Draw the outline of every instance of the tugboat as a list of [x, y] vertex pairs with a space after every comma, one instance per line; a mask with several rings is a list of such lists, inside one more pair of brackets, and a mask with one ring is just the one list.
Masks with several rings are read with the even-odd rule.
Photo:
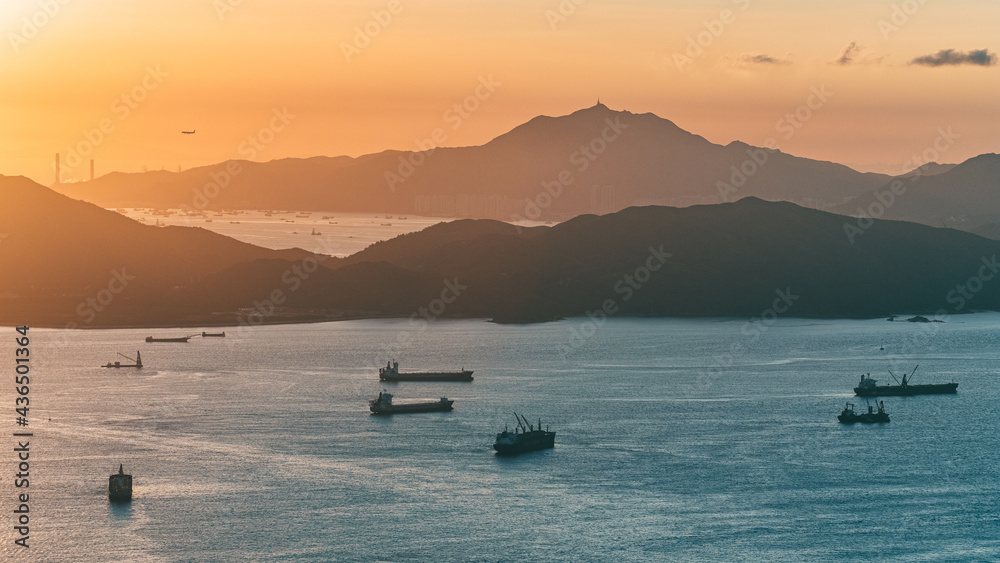
[[203, 337], [225, 337], [225, 333], [224, 331], [220, 333], [211, 333], [205, 332], [203, 331], [201, 335]]
[[463, 370], [456, 372], [418, 372], [400, 373], [398, 369], [398, 362], [393, 361], [387, 363], [387, 367], [379, 369], [379, 378], [383, 381], [472, 381], [473, 370]]
[[[903, 374], [902, 380], [896, 380], [899, 385], [876, 385], [877, 381], [871, 378], [870, 374], [862, 374], [859, 385], [853, 389], [857, 396], [867, 397], [886, 396], [908, 396], [926, 394], [956, 394], [958, 383], [928, 384], [911, 385], [909, 382], [919, 365], [909, 374]], [[890, 374], [895, 379], [894, 375], [890, 370]]]
[[512, 455], [554, 447], [555, 432], [543, 431], [539, 418], [537, 431], [525, 418], [514, 413], [517, 422], [517, 426], [514, 431], [510, 431], [505, 427], [504, 431], [497, 434], [493, 449], [500, 455]]
[[385, 392], [380, 392], [378, 398], [369, 401], [369, 406], [372, 414], [395, 414], [446, 411], [452, 410], [453, 401], [443, 397], [438, 401], [418, 402], [395, 404], [392, 401], [393, 395]]
[[127, 502], [131, 501], [132, 495], [132, 475], [128, 474], [124, 474], [122, 463], [117, 474], [112, 474], [109, 478], [109, 499], [113, 502]]
[[847, 424], [852, 424], [857, 422], [864, 423], [886, 423], [890, 422], [889, 416], [885, 411], [883, 402], [879, 401], [877, 412], [873, 411], [872, 406], [868, 405], [868, 413], [857, 414], [854, 410], [854, 405], [851, 403], [847, 403], [844, 410], [838, 417], [839, 422]]
[[137, 358], [133, 360], [133, 359], [120, 353], [117, 354], [136, 363], [132, 364], [122, 364], [120, 361], [110, 362], [101, 367], [108, 368], [142, 368], [143, 366], [140, 353], [137, 350]]

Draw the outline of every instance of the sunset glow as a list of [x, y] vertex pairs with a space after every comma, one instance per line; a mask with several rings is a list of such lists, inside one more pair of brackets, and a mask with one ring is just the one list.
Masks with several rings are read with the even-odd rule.
[[[11, 0], [0, 5], [0, 26], [5, 36], [0, 58], [4, 87], [0, 93], [0, 174], [28, 176], [46, 185], [53, 183], [53, 155], [62, 153], [64, 180], [89, 178], [89, 165], [72, 166], [74, 148], [81, 163], [94, 157], [98, 176], [114, 170], [176, 169], [240, 158], [263, 161], [287, 157], [358, 155], [390, 149], [414, 149], [437, 128], [445, 129], [444, 146], [480, 145], [537, 115], [564, 115], [600, 100], [614, 109], [654, 113], [718, 144], [739, 140], [758, 145], [774, 137], [786, 153], [847, 164], [861, 170], [897, 173], [907, 160], [932, 145], [939, 129], [951, 130], [958, 139], [939, 160], [954, 163], [997, 149], [1000, 136], [1000, 67], [996, 59], [1000, 29], [1000, 4], [988, 1], [873, 3], [856, 0], [820, 4], [787, 1], [721, 0], [710, 2], [602, 2], [575, 0], [483, 2], [381, 0], [361, 2], [293, 0]], [[832, 94], [789, 131], [778, 124], [808, 102], [813, 88], [823, 88]], [[282, 130], [257, 138], [278, 112], [287, 117]]]

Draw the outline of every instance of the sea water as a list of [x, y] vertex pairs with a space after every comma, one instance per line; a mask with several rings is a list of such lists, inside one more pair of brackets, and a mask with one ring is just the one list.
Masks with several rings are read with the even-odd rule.
[[[481, 320], [440, 321], [376, 320], [226, 329], [226, 338], [193, 338], [188, 344], [144, 343], [144, 337], [190, 335], [187, 329], [66, 331], [29, 328], [31, 354], [29, 427], [17, 427], [12, 379], [0, 396], [0, 426], [8, 437], [0, 459], [0, 557], [29, 561], [785, 561], [865, 560], [914, 561], [997, 560], [1000, 556], [1000, 397], [996, 375], [1000, 361], [1000, 314], [952, 315], [942, 323], [911, 323], [880, 320], [609, 319], [601, 323], [581, 318], [528, 326], [490, 324]], [[835, 418], [847, 401], [866, 407], [851, 391], [864, 372], [885, 383], [917, 367], [914, 383], [959, 382], [958, 395], [883, 398], [893, 422], [881, 425], [840, 425]], [[496, 457], [490, 449], [496, 432], [515, 426], [514, 411], [556, 432], [556, 448], [511, 458]], [[454, 399], [453, 412], [371, 417], [366, 403], [383, 388], [401, 399]], [[376, 369], [395, 356], [403, 370], [473, 368], [474, 382], [378, 382]], [[12, 433], [30, 429], [30, 488], [13, 487], [17, 464]], [[132, 503], [114, 506], [107, 501], [108, 478], [122, 463], [135, 482]], [[30, 491], [30, 548], [14, 545], [16, 494]], [[142, 351], [142, 370], [100, 368], [106, 363], [138, 351]], [[16, 331], [8, 327], [1, 352], [13, 367]]]

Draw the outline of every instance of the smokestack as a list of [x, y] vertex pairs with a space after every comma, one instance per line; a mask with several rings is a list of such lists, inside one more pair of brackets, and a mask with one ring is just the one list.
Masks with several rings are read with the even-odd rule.
[[93, 181], [94, 179], [94, 159], [90, 159], [90, 180]]
[[54, 184], [60, 184], [60, 157], [59, 153], [56, 153], [55, 158], [55, 180]]

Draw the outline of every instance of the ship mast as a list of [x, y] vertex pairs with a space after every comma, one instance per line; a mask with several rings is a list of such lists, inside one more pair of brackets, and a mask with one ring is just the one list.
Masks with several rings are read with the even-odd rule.
[[516, 412], [514, 412], [515, 418], [517, 422], [517, 427], [515, 428], [515, 432], [517, 428], [521, 428], [522, 432], [526, 432], [526, 428], [523, 427], [520, 419]]
[[533, 424], [532, 426], [522, 414], [522, 417], [521, 417], [524, 421], [525, 428], [530, 429], [532, 432], [533, 430]]

